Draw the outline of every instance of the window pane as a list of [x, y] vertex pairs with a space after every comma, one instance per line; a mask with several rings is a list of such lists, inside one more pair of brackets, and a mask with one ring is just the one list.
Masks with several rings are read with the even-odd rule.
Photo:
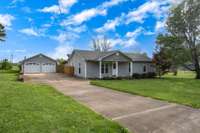
[[108, 64], [106, 64], [105, 73], [108, 73]]
[[102, 64], [101, 68], [101, 72], [103, 75], [104, 71], [104, 64]]
[[116, 63], [113, 63], [113, 69], [116, 69]]
[[143, 72], [146, 72], [146, 66], [143, 67]]

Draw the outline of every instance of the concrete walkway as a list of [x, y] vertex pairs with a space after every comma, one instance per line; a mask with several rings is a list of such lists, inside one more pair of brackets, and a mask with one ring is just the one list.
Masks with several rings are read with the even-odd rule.
[[116, 121], [131, 131], [135, 133], [200, 133], [200, 110], [180, 105], [165, 102], [144, 97], [133, 95], [103, 88], [90, 85], [88, 81], [71, 78], [65, 76], [60, 74], [38, 74], [34, 75], [25, 75], [25, 81], [37, 82], [46, 83], [55, 87], [59, 91], [68, 96], [72, 97], [79, 102], [87, 106], [96, 112], [101, 114], [106, 117], [115, 121]]

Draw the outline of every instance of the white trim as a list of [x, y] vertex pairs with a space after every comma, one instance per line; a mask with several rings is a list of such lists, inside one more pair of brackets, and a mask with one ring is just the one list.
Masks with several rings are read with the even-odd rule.
[[130, 62], [130, 76], [132, 76], [133, 72], [133, 62]]
[[102, 76], [101, 68], [102, 66], [102, 61], [99, 61], [99, 77], [101, 80]]
[[116, 63], [116, 77], [118, 77], [118, 61], [114, 62]]
[[87, 77], [87, 62], [85, 62], [85, 80]]

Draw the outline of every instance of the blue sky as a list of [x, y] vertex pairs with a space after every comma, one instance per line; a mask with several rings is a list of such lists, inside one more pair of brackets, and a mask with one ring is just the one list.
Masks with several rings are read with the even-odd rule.
[[66, 58], [66, 55], [74, 49], [91, 49], [91, 39], [96, 37], [100, 38], [106, 36], [112, 44], [113, 49], [115, 49], [130, 52], [146, 52], [150, 57], [154, 50], [156, 37], [158, 33], [163, 32], [168, 11], [170, 7], [176, 4], [180, 0], [95, 0], [41, 0], [36, 2], [36, 0], [2, 0], [0, 3], [0, 21], [6, 28], [7, 36], [5, 42], [0, 42], [0, 59], [6, 58], [10, 59], [10, 56], [13, 55], [14, 61], [18, 61], [24, 58], [24, 56], [29, 57], [38, 53], [43, 53], [55, 58]]

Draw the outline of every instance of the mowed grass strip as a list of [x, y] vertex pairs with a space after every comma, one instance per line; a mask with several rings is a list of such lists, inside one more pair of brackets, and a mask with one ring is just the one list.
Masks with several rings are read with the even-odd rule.
[[16, 73], [12, 73], [0, 72], [0, 132], [5, 133], [23, 133], [27, 132], [32, 133], [125, 133], [128, 131], [116, 123], [112, 121], [106, 119], [80, 104], [75, 101], [69, 97], [64, 96], [56, 91], [52, 87], [45, 85], [40, 85], [32, 84], [17, 82]]
[[194, 73], [187, 73], [181, 72], [176, 76], [172, 76], [172, 74], [169, 74], [165, 76], [161, 79], [150, 79], [130, 80], [97, 80], [91, 81], [91, 84], [108, 88], [120, 91], [138, 95], [150, 97], [166, 101], [173, 102], [181, 104], [190, 106], [196, 108], [200, 108], [200, 80], [194, 79], [195, 76]]

